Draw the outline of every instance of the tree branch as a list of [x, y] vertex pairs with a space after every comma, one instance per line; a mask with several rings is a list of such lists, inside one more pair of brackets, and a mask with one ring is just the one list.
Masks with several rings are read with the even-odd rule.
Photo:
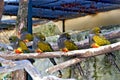
[[59, 70], [61, 70], [72, 65], [80, 62], [84, 60], [86, 58], [73, 58], [75, 59], [71, 59], [67, 61], [61, 63], [51, 67], [47, 69], [46, 68], [46, 72], [47, 72], [51, 74]]
[[63, 69], [72, 65], [80, 62], [84, 60], [84, 59], [89, 57], [101, 55], [107, 53], [112, 52], [116, 50], [120, 50], [120, 42], [115, 43], [110, 45], [103, 46], [99, 48], [92, 48], [84, 50], [76, 51], [72, 51], [68, 54], [66, 55], [71, 56], [73, 55], [74, 57], [75, 55], [80, 57], [79, 58], [77, 57], [73, 59], [71, 59], [62, 63], [56, 65], [47, 69], [46, 68], [46, 72], [53, 73], [59, 70]]
[[[6, 65], [2, 67], [0, 67], [0, 73], [8, 73], [8, 72], [16, 71], [16, 70], [25, 69], [31, 76], [33, 78], [33, 80], [75, 80], [75, 79], [62, 79], [62, 78], [59, 78], [55, 76], [45, 76], [43, 77], [41, 76], [40, 72], [28, 60], [11, 61], [11, 60], [5, 60], [5, 59], [0, 58], [0, 62], [3, 63]], [[14, 63], [14, 65], [8, 64], [7, 63], [11, 63], [11, 62]], [[8, 62], [6, 63], [6, 62]]]
[[40, 54], [38, 53], [31, 53], [27, 54], [29, 53], [20, 54], [16, 54], [12, 52], [5, 52], [7, 53], [3, 52], [3, 54], [1, 51], [0, 57], [6, 59], [12, 59], [10, 60], [14, 59], [12, 60], [16, 59], [20, 59], [35, 58], [52, 58], [56, 57], [69, 56], [75, 56], [86, 57], [99, 55], [103, 54], [117, 50], [120, 50], [120, 42], [118, 42], [116, 43], [104, 46], [102, 46], [98, 48], [93, 48], [78, 50], [70, 51], [65, 53], [60, 51], [52, 52], [45, 52]]

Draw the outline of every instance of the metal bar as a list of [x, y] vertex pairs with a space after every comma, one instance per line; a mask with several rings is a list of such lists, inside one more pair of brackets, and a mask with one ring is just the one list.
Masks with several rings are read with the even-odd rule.
[[65, 31], [65, 20], [62, 20], [62, 27], [64, 33]]
[[32, 34], [32, 0], [29, 0], [28, 3], [28, 18], [27, 16], [28, 21], [27, 22], [28, 32]]

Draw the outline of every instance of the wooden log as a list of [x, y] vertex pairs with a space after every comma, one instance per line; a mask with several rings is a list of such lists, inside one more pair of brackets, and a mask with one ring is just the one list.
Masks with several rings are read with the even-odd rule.
[[116, 50], [120, 50], [120, 42], [116, 43], [110, 45], [112, 46], [108, 45], [106, 46], [108, 47], [104, 46], [103, 46], [99, 48], [92, 48], [84, 50], [80, 50], [80, 52], [78, 51], [70, 51], [72, 52], [67, 55], [71, 56], [69, 55], [74, 55], [75, 57], [75, 55], [80, 57], [81, 58], [77, 58], [77, 57], [73, 59], [71, 59], [62, 63], [56, 65], [47, 69], [46, 68], [46, 72], [51, 73], [53, 73], [59, 70], [63, 69], [72, 65], [78, 63], [82, 61], [86, 58], [94, 56], [103, 55], [101, 54], [112, 52]]

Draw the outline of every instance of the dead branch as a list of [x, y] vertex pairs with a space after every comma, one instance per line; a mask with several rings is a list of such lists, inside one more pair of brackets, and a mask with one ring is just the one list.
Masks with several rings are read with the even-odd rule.
[[[2, 67], [0, 67], [0, 73], [8, 73], [8, 72], [12, 72], [12, 71], [21, 70], [25, 69], [31, 76], [33, 78], [33, 80], [75, 80], [75, 79], [62, 79], [62, 78], [59, 78], [55, 76], [45, 76], [43, 77], [41, 76], [40, 72], [28, 60], [11, 61], [11, 60], [5, 60], [5, 59], [0, 58], [0, 62], [2, 62], [2, 63], [6, 64], [5, 66]], [[8, 64], [7, 63], [11, 63], [11, 62], [14, 63], [14, 65]], [[8, 62], [6, 63], [6, 62]]]
[[[0, 73], [8, 73], [8, 72], [12, 72], [12, 71], [20, 70], [20, 69], [22, 70], [25, 69], [31, 76], [35, 80], [40, 80], [42, 78], [41, 75], [39, 72], [28, 60], [11, 61], [11, 60], [6, 60], [1, 58], [0, 61], [6, 65], [3, 65], [3, 67], [0, 67]], [[14, 65], [8, 64], [7, 63], [11, 63], [11, 62], [14, 63]], [[6, 62], [8, 62], [6, 63]], [[3, 61], [4, 60], [4, 61]]]
[[65, 56], [73, 56], [86, 57], [99, 55], [103, 54], [117, 50], [120, 50], [120, 42], [118, 42], [116, 43], [104, 46], [102, 46], [98, 48], [93, 48], [78, 50], [70, 51], [66, 53], [59, 51], [54, 52], [50, 52], [40, 53], [42, 54], [38, 53], [31, 53], [27, 54], [29, 53], [20, 54], [16, 54], [12, 52], [7, 52], [5, 53], [6, 52], [1, 53], [3, 52], [0, 52], [0, 57], [6, 59], [10, 59], [8, 60], [12, 59], [10, 60], [15, 59], [20, 59], [35, 58], [51, 58]]
[[[84, 50], [80, 50], [80, 52], [78, 51], [70, 51], [72, 52], [67, 55], [73, 55], [80, 56], [80, 58], [77, 58], [77, 57], [73, 59], [71, 59], [62, 63], [58, 64], [47, 69], [46, 68], [46, 72], [53, 73], [59, 70], [63, 69], [72, 65], [78, 63], [82, 61], [86, 58], [89, 57], [96, 56], [106, 53], [111, 52], [116, 50], [120, 50], [120, 42], [116, 43], [110, 45], [112, 46], [108, 45], [107, 44], [107, 48], [106, 46], [102, 46], [102, 47], [96, 49], [96, 48], [87, 49], [83, 51]], [[84, 53], [81, 53], [82, 52]]]
[[50, 73], [50, 74], [55, 72], [59, 70], [61, 70], [72, 65], [80, 62], [84, 60], [84, 58], [73, 58], [75, 59], [71, 59], [67, 61], [61, 63], [51, 67], [47, 69], [46, 68], [46, 72]]

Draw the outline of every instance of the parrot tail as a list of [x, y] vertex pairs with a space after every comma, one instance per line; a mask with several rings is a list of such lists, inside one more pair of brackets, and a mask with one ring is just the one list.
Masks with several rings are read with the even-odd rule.
[[115, 67], [120, 73], [120, 68], [116, 62], [116, 55], [112, 53], [109, 53], [105, 55], [107, 56], [110, 63], [114, 66], [115, 66]]
[[76, 66], [78, 69], [81, 76], [85, 76], [84, 73], [83, 69], [82, 68], [80, 63], [77, 63]]
[[[55, 62], [54, 58], [49, 58], [49, 59], [52, 63], [53, 65], [57, 65], [56, 60]], [[59, 69], [58, 71], [59, 73], [58, 77], [61, 78], [62, 77], [62, 73]]]

